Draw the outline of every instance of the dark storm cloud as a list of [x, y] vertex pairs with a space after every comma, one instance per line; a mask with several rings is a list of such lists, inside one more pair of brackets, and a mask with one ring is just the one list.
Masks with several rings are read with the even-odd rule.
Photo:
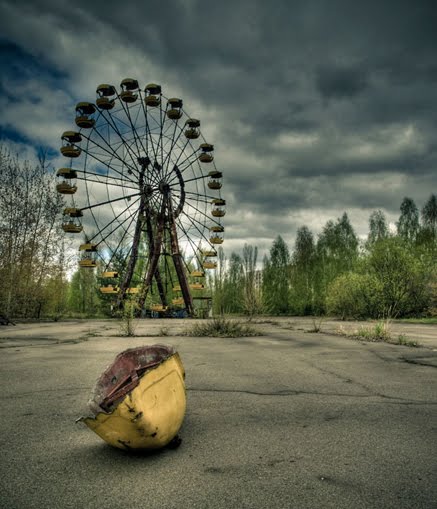
[[364, 90], [368, 86], [367, 77], [361, 68], [352, 68], [346, 69], [331, 67], [333, 68], [321, 68], [316, 73], [316, 82], [317, 88], [323, 97], [327, 99], [336, 98], [352, 98]]
[[302, 220], [318, 226], [351, 207], [363, 212], [355, 217], [367, 216], [376, 207], [396, 215], [403, 195], [410, 195], [421, 204], [436, 190], [437, 145], [437, 3], [425, 1], [352, 2], [348, 1], [229, 1], [171, 0], [151, 4], [113, 1], [76, 2], [35, 0], [16, 7], [11, 1], [1, 3], [14, 19], [3, 19], [7, 45], [3, 52], [16, 62], [43, 62], [40, 69], [26, 75], [59, 73], [59, 88], [68, 87], [67, 93], [79, 96], [88, 87], [92, 98], [96, 83], [110, 78], [121, 68], [143, 82], [163, 81], [171, 95], [182, 95], [188, 110], [202, 118], [202, 125], [216, 149], [216, 162], [225, 173], [224, 195], [228, 196], [228, 224], [236, 237], [244, 233], [239, 221], [248, 221], [262, 238], [267, 238], [276, 225], [293, 232]]

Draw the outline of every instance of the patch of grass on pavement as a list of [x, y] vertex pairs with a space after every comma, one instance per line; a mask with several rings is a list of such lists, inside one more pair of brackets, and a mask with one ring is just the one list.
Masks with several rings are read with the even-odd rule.
[[417, 341], [408, 339], [405, 334], [399, 334], [397, 338], [394, 338], [391, 333], [389, 321], [381, 321], [370, 327], [361, 327], [351, 335], [365, 341], [374, 342], [383, 342], [411, 347], [419, 347], [420, 345]]
[[261, 333], [249, 324], [236, 320], [230, 320], [223, 317], [216, 317], [211, 320], [200, 322], [195, 324], [189, 329], [185, 333], [187, 336], [200, 337], [204, 336], [209, 337], [232, 338], [243, 337], [252, 337], [261, 335]]

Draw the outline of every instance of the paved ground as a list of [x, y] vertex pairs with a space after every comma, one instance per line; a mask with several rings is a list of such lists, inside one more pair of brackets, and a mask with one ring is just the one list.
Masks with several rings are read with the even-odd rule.
[[[426, 349], [356, 341], [340, 336], [305, 332], [313, 323], [294, 319], [257, 324], [264, 336], [240, 339], [187, 338], [180, 335], [188, 321], [143, 320], [135, 331], [142, 336], [131, 338], [115, 337], [118, 326], [110, 321], [68, 322], [60, 324], [21, 325], [0, 328], [0, 374], [1, 392], [0, 437], [2, 457], [0, 463], [0, 507], [5, 509], [58, 508], [146, 508], [151, 509], [184, 508], [324, 508], [437, 508], [437, 326], [410, 328], [408, 336], [426, 344]], [[156, 342], [176, 345], [186, 368], [188, 407], [181, 433], [182, 443], [177, 450], [164, 450], [152, 455], [132, 455], [109, 447], [75, 418], [86, 413], [86, 400], [96, 378], [117, 353], [128, 347]], [[324, 323], [321, 331], [337, 326]]]

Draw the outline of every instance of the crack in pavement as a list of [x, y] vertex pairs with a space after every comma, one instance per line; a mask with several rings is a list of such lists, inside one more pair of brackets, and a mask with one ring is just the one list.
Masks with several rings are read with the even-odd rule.
[[335, 392], [305, 391], [306, 390], [286, 390], [267, 392], [239, 389], [231, 389], [187, 387], [187, 391], [194, 392], [219, 393], [234, 394], [245, 394], [259, 396], [278, 396], [280, 397], [306, 395], [327, 396], [337, 397], [360, 398], [369, 398], [376, 397], [401, 404], [418, 405], [437, 405], [437, 401], [424, 401], [414, 400], [393, 396], [389, 396], [384, 394], [367, 392], [369, 393], [354, 394]]

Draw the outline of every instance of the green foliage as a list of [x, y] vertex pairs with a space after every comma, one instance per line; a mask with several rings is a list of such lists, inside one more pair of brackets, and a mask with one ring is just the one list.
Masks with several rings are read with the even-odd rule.
[[378, 297], [379, 301], [378, 310], [380, 316], [389, 317], [403, 316], [419, 313], [425, 309], [430, 297], [428, 282], [430, 276], [429, 267], [425, 266], [421, 261], [401, 238], [394, 237], [386, 239], [375, 244], [366, 261], [365, 266], [370, 274], [375, 277], [378, 282], [380, 290]]
[[68, 298], [68, 304], [69, 310], [87, 317], [94, 317], [100, 314], [101, 306], [100, 293], [98, 287], [98, 283], [95, 272], [93, 270], [80, 268], [73, 275], [70, 284]]
[[185, 333], [189, 336], [200, 337], [218, 337], [227, 338], [248, 337], [259, 336], [260, 334], [256, 329], [249, 324], [236, 320], [227, 319], [222, 316], [203, 322], [197, 323]]
[[218, 266], [210, 281], [213, 291], [213, 311], [215, 315], [234, 314], [243, 313], [251, 317], [260, 312], [262, 308], [260, 290], [257, 277], [258, 274], [256, 268], [258, 248], [245, 244], [242, 257], [236, 253], [232, 253], [228, 262], [221, 247], [218, 250]]
[[256, 268], [258, 249], [250, 245], [245, 244], [243, 250], [243, 273], [244, 277], [243, 296], [243, 312], [251, 318], [255, 315], [261, 312], [262, 306], [260, 289], [257, 280], [257, 272]]
[[406, 335], [402, 334], [399, 334], [397, 340], [395, 343], [401, 345], [411, 347], [418, 347], [421, 345], [415, 340], [410, 340]]
[[338, 222], [328, 221], [318, 239], [316, 250], [315, 279], [314, 290], [314, 311], [318, 314], [326, 312], [326, 300], [328, 287], [336, 277], [345, 272], [353, 270], [356, 265], [358, 258], [358, 239], [346, 213], [344, 213], [342, 217], [337, 219]]
[[281, 236], [278, 236], [273, 243], [270, 252], [270, 257], [265, 257], [264, 261], [262, 290], [263, 292], [263, 303], [266, 310], [270, 313], [276, 315], [287, 314], [289, 310], [290, 282], [290, 257], [288, 248]]
[[375, 276], [367, 273], [361, 274], [352, 272], [348, 272], [339, 276], [332, 282], [328, 288], [326, 301], [327, 313], [339, 316], [343, 319], [350, 318], [359, 318], [372, 317], [378, 314], [378, 309], [379, 299], [381, 292], [381, 285]]
[[369, 218], [369, 233], [367, 241], [367, 246], [370, 247], [376, 242], [385, 239], [389, 236], [389, 232], [385, 215], [380, 209], [376, 211], [372, 212]]
[[312, 232], [305, 226], [298, 229], [293, 253], [291, 262], [290, 275], [291, 280], [290, 297], [290, 310], [293, 314], [300, 315], [311, 315], [315, 313], [314, 304], [315, 270], [316, 258], [316, 249]]
[[419, 232], [419, 213], [416, 205], [411, 198], [405, 197], [402, 202], [400, 207], [401, 213], [397, 225], [398, 235], [406, 241], [411, 243], [415, 242], [417, 236]]
[[422, 218], [422, 224], [423, 228], [430, 230], [435, 241], [437, 234], [437, 195], [432, 194], [428, 200], [423, 207], [421, 212]]

